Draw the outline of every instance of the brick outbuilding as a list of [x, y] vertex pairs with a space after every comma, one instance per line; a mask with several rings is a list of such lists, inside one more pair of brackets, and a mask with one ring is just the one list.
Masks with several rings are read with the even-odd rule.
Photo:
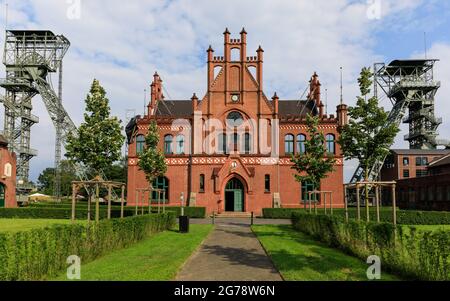
[[0, 175], [1, 173], [0, 182], [0, 208], [8, 207], [7, 208], [17, 207], [16, 196], [16, 155], [8, 150], [8, 143], [2, 134], [0, 137]]

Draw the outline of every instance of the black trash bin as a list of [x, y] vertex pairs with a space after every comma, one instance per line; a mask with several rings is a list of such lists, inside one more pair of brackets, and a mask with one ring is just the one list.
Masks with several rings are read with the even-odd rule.
[[188, 233], [189, 231], [189, 217], [187, 216], [179, 216], [179, 232], [182, 233]]

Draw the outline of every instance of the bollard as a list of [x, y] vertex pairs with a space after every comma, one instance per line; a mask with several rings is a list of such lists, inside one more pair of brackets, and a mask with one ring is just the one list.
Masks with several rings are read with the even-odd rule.
[[215, 211], [213, 211], [212, 219], [212, 223], [214, 226], [215, 222]]
[[255, 224], [254, 223], [254, 219], [253, 221], [254, 215], [253, 210], [251, 213], [251, 225]]

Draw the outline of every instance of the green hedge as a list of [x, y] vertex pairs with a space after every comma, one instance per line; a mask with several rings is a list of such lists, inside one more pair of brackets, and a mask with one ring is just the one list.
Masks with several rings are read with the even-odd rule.
[[[206, 214], [206, 208], [204, 207], [184, 207], [184, 214], [191, 218], [204, 218]], [[170, 211], [175, 213], [177, 217], [181, 214], [181, 207], [177, 206], [166, 206], [165, 209], [166, 211]], [[152, 212], [156, 213], [158, 209], [157, 207], [153, 206], [152, 207]], [[160, 210], [161, 212], [163, 209], [161, 205]]]
[[[407, 225], [427, 225], [446, 224], [450, 224], [450, 212], [436, 211], [401, 210], [397, 210], [397, 223]], [[287, 219], [291, 218], [293, 213], [300, 213], [305, 212], [304, 209], [278, 208], [263, 208], [263, 218], [276, 218]], [[388, 207], [383, 207], [380, 211], [380, 219], [384, 222], [392, 222], [392, 208]], [[345, 214], [345, 210], [340, 208], [338, 209], [333, 209], [333, 215], [344, 218]], [[356, 208], [349, 208], [349, 217], [356, 219], [357, 215], [357, 211]], [[370, 220], [376, 220], [376, 215], [375, 208], [370, 208]], [[365, 208], [361, 208], [361, 218], [365, 220], [366, 218], [366, 213]], [[322, 213], [324, 209], [318, 209], [318, 213]], [[306, 211], [309, 212], [309, 208]]]
[[340, 248], [365, 260], [371, 255], [376, 255], [380, 257], [383, 269], [402, 275], [407, 278], [425, 280], [450, 280], [450, 231], [439, 230], [433, 231], [418, 230], [413, 226], [394, 225], [389, 223], [376, 223], [351, 220], [347, 223], [341, 217], [326, 215], [317, 215], [305, 213], [293, 213], [292, 217], [293, 227], [322, 241], [330, 246]]
[[[0, 208], [0, 218], [39, 218], [62, 219], [70, 219], [72, 210], [68, 208], [41, 208], [31, 207], [29, 208]], [[75, 215], [77, 219], [86, 219], [88, 213], [87, 209], [81, 208], [77, 208]], [[100, 219], [107, 218], [107, 209], [101, 208], [99, 212]], [[130, 216], [134, 215], [135, 211], [125, 207], [124, 212], [124, 216]], [[115, 209], [111, 211], [111, 217], [120, 217], [120, 210]], [[91, 219], [95, 219], [95, 207], [91, 209]]]
[[98, 223], [92, 223], [88, 226], [78, 224], [64, 225], [56, 225], [46, 228], [14, 233], [0, 233], [0, 280], [43, 280], [52, 278], [65, 271], [68, 266], [66, 262], [68, 255], [80, 255], [82, 265], [89, 262], [113, 250], [126, 247], [147, 237], [154, 233], [168, 229], [175, 224], [175, 216], [171, 213], [129, 217], [122, 219], [103, 220]]

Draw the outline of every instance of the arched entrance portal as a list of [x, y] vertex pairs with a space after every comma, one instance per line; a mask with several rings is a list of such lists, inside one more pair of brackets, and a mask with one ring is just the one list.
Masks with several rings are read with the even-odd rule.
[[238, 212], [244, 212], [244, 185], [240, 180], [236, 178], [232, 178], [226, 185], [225, 190], [225, 211]]

